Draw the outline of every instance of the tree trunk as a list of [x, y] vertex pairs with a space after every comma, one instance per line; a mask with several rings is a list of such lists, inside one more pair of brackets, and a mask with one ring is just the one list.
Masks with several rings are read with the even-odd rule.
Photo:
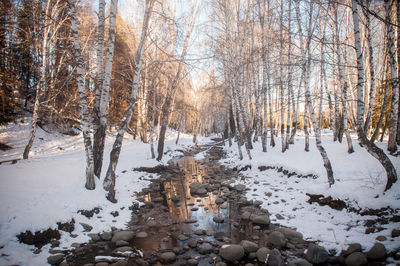
[[100, 177], [102, 166], [107, 125], [107, 112], [109, 100], [109, 95], [111, 79], [112, 65], [114, 53], [114, 48], [116, 28], [116, 14], [117, 10], [118, 0], [111, 0], [110, 20], [108, 41], [107, 44], [107, 49], [105, 61], [105, 67], [103, 84], [100, 99], [99, 112], [100, 122], [94, 135], [94, 147], [96, 147], [94, 157], [95, 155], [95, 172], [96, 176]]
[[395, 1], [389, 0], [385, 0], [386, 20], [389, 22], [386, 22], [386, 27], [387, 39], [389, 51], [389, 56], [391, 75], [392, 91], [391, 112], [391, 116], [389, 132], [388, 149], [391, 153], [396, 152], [397, 148], [396, 138], [398, 133], [397, 130], [398, 117], [399, 99], [399, 84], [397, 67], [395, 46], [394, 37], [394, 32], [393, 27], [391, 24], [393, 15], [392, 12], [392, 7]]
[[110, 160], [108, 168], [103, 184], [103, 188], [108, 192], [107, 199], [112, 202], [116, 202], [115, 193], [115, 181], [116, 177], [115, 173], [118, 162], [122, 144], [124, 134], [133, 114], [134, 107], [136, 102], [136, 98], [139, 86], [140, 74], [142, 66], [142, 60], [144, 52], [147, 35], [148, 26], [152, 11], [153, 5], [156, 0], [146, 0], [146, 4], [144, 17], [143, 21], [140, 41], [137, 50], [135, 58], [135, 62], [133, 82], [128, 107], [124, 117], [120, 123], [118, 133], [110, 153]]
[[47, 54], [49, 38], [49, 28], [48, 21], [50, 17], [50, 0], [46, 0], [44, 28], [42, 46], [42, 64], [40, 70], [40, 79], [36, 86], [35, 93], [35, 98], [33, 110], [31, 128], [28, 142], [24, 150], [23, 155], [23, 159], [28, 159], [30, 151], [34, 141], [36, 131], [38, 115], [40, 104], [41, 91], [47, 89], [47, 79], [46, 75], [47, 67]]
[[83, 58], [81, 54], [81, 50], [79, 41], [78, 32], [77, 21], [75, 8], [76, 0], [69, 0], [70, 11], [71, 21], [71, 29], [74, 40], [74, 45], [76, 65], [77, 80], [79, 93], [81, 114], [81, 125], [83, 134], [86, 157], [86, 183], [85, 187], [90, 190], [95, 189], [94, 174], [94, 168], [93, 153], [92, 142], [90, 134], [90, 124], [89, 113], [85, 88], [84, 77], [84, 63]]
[[357, 2], [356, 0], [352, 0], [352, 10], [354, 29], [355, 47], [357, 55], [357, 119], [357, 131], [360, 142], [367, 150], [374, 157], [379, 160], [379, 161], [385, 169], [387, 174], [387, 182], [385, 187], [385, 191], [391, 188], [391, 187], [397, 180], [397, 174], [395, 169], [392, 163], [386, 154], [379, 148], [373, 143], [372, 143], [366, 138], [364, 128], [363, 130], [364, 120], [364, 110], [363, 93], [364, 75], [363, 56], [361, 47], [359, 23]]
[[384, 72], [385, 78], [384, 80], [385, 84], [384, 95], [384, 99], [383, 103], [381, 107], [381, 110], [377, 125], [376, 126], [375, 130], [370, 140], [371, 143], [374, 143], [379, 134], [379, 131], [382, 125], [383, 120], [385, 116], [385, 110], [387, 105], [388, 99], [388, 91], [389, 83], [387, 75], [387, 64], [385, 61], [385, 68]]

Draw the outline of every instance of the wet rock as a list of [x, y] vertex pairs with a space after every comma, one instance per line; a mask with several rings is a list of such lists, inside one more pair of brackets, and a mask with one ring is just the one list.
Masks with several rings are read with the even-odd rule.
[[360, 252], [355, 252], [351, 254], [346, 258], [345, 263], [348, 266], [359, 266], [367, 264], [367, 259], [366, 255]]
[[190, 189], [190, 193], [194, 195], [203, 195], [207, 194], [207, 189], [209, 188], [209, 184], [208, 183], [204, 183], [194, 182], [192, 183], [191, 183], [189, 187]]
[[194, 231], [194, 234], [199, 235], [205, 235], [206, 234], [206, 230], [202, 229], [198, 229]]
[[181, 234], [179, 235], [178, 236], [178, 240], [183, 241], [187, 240], [190, 238], [188, 236]]
[[219, 241], [224, 241], [222, 240], [226, 237], [226, 233], [222, 231], [217, 231], [219, 232], [214, 233], [214, 235], [213, 235], [215, 239]]
[[303, 239], [303, 235], [301, 233], [296, 231], [289, 228], [282, 227], [275, 230], [281, 232], [288, 240], [301, 239]]
[[180, 200], [181, 199], [177, 196], [173, 196], [172, 198], [171, 196], [171, 201], [175, 203], [178, 203]]
[[367, 258], [370, 259], [381, 259], [385, 257], [386, 257], [386, 249], [384, 245], [380, 243], [375, 243], [373, 247], [367, 252]]
[[283, 233], [282, 233], [278, 231], [274, 231], [268, 236], [268, 240], [270, 244], [271, 244], [275, 247], [279, 248], [279, 249], [283, 248], [286, 244], [287, 241]]
[[214, 247], [210, 244], [208, 243], [204, 243], [202, 244], [198, 247], [198, 251], [199, 253], [205, 255], [203, 254], [208, 254], [212, 252], [213, 248]]
[[117, 242], [115, 243], [117, 247], [128, 246], [129, 244], [129, 242], [122, 240], [117, 240], [119, 241], [115, 241]]
[[224, 203], [225, 201], [225, 200], [221, 198], [217, 198], [215, 201], [215, 204], [220, 205]]
[[258, 249], [256, 253], [256, 256], [259, 262], [264, 263], [265, 263], [266, 260], [269, 255], [270, 250], [268, 248], [264, 247], [263, 247], [259, 249]]
[[246, 240], [242, 240], [240, 243], [240, 244], [244, 249], [246, 253], [250, 253], [255, 252], [258, 250], [258, 245], [255, 243], [251, 241]]
[[133, 252], [133, 248], [129, 246], [121, 246], [123, 247], [119, 247], [113, 250], [113, 253], [120, 253], [129, 252]]
[[270, 219], [268, 215], [258, 215], [254, 216], [251, 216], [250, 218], [253, 223], [253, 224], [262, 225], [269, 225], [270, 223]]
[[213, 219], [214, 222], [217, 223], [223, 223], [224, 222], [224, 218], [222, 217], [214, 216]]
[[198, 265], [198, 260], [196, 259], [190, 258], [192, 259], [187, 260], [187, 265], [191, 266], [195, 266]]
[[137, 232], [136, 238], [144, 238], [148, 237], [148, 233], [143, 231], [138, 233]]
[[118, 240], [131, 241], [135, 236], [135, 232], [131, 231], [117, 231], [119, 232], [115, 232], [113, 236], [111, 241], [114, 243], [118, 241]]
[[317, 264], [324, 263], [329, 259], [329, 255], [326, 250], [322, 247], [314, 244], [310, 244], [308, 247], [306, 254], [306, 259], [313, 264]]
[[195, 239], [190, 239], [188, 243], [188, 246], [192, 248], [196, 248], [198, 243], [199, 242]]
[[312, 264], [305, 260], [301, 259], [297, 260], [295, 260], [288, 262], [288, 266], [312, 266]]
[[57, 265], [61, 263], [64, 259], [64, 255], [63, 254], [60, 254], [56, 255], [50, 256], [47, 258], [47, 262], [52, 265]]
[[172, 252], [165, 252], [161, 254], [160, 255], [159, 257], [162, 262], [167, 263], [174, 262], [176, 259], [176, 254]]
[[111, 240], [113, 236], [112, 232], [104, 232], [100, 234], [100, 238], [105, 241], [109, 241]]
[[243, 257], [245, 252], [243, 247], [239, 245], [234, 245], [225, 245], [221, 247], [219, 251], [219, 255], [224, 259], [230, 262], [238, 261], [239, 260]]

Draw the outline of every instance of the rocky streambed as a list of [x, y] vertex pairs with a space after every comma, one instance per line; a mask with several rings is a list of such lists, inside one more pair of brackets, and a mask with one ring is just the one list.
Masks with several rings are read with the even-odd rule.
[[269, 210], [260, 208], [261, 202], [247, 200], [245, 196], [246, 187], [242, 185], [232, 185], [234, 179], [243, 178], [238, 171], [224, 168], [216, 163], [223, 155], [222, 147], [216, 145], [202, 148], [208, 149], [206, 159], [195, 162], [192, 153], [170, 162], [168, 166], [135, 169], [134, 170], [159, 174], [159, 178], [153, 179], [150, 186], [136, 194], [142, 204], [131, 205], [132, 219], [124, 231], [115, 230], [98, 234], [90, 234], [91, 239], [89, 243], [78, 244], [67, 254], [56, 254], [48, 258], [48, 262], [54, 265], [169, 265], [279, 265], [385, 265], [387, 254], [385, 247], [378, 243], [368, 252], [362, 252], [361, 244], [355, 243], [340, 254], [331, 253], [314, 243], [304, 240], [302, 235], [293, 228], [287, 228], [271, 223]]

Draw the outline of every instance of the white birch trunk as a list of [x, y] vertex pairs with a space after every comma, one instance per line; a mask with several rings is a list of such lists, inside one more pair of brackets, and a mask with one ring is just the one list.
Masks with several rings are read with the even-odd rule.
[[115, 173], [119, 158], [120, 153], [122, 146], [123, 137], [125, 133], [127, 126], [132, 118], [133, 112], [134, 107], [136, 102], [136, 98], [139, 86], [140, 73], [142, 68], [142, 62], [145, 46], [146, 41], [148, 33], [148, 27], [151, 16], [153, 5], [155, 0], [146, 0], [146, 4], [144, 17], [142, 27], [141, 35], [135, 58], [135, 64], [133, 82], [127, 111], [119, 126], [118, 132], [110, 154], [110, 161], [106, 175], [103, 184], [103, 188], [108, 192], [107, 199], [112, 202], [116, 202], [115, 193], [115, 182], [116, 177]]
[[74, 48], [76, 64], [77, 81], [80, 101], [81, 121], [81, 125], [83, 134], [86, 157], [86, 183], [85, 187], [90, 190], [95, 189], [94, 174], [94, 168], [93, 153], [92, 142], [90, 134], [90, 123], [86, 92], [85, 88], [84, 71], [84, 64], [79, 41], [77, 21], [75, 8], [76, 0], [69, 0], [70, 9], [71, 25], [71, 29], [74, 41]]
[[352, 14], [353, 18], [354, 30], [355, 47], [357, 55], [357, 122], [357, 131], [359, 139], [361, 144], [366, 147], [367, 151], [379, 161], [385, 169], [387, 174], [387, 182], [385, 187], [385, 191], [391, 188], [393, 184], [397, 181], [397, 174], [395, 169], [392, 163], [386, 154], [379, 148], [375, 144], [370, 142], [366, 137], [363, 127], [364, 123], [364, 108], [363, 95], [364, 73], [363, 56], [361, 47], [359, 22], [358, 13], [357, 0], [352, 0]]

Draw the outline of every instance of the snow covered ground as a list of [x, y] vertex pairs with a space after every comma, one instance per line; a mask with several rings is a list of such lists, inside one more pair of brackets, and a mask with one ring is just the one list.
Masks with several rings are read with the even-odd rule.
[[[35, 231], [57, 227], [56, 222], [69, 222], [73, 218], [75, 222], [75, 230], [71, 233], [79, 236], [73, 239], [69, 233], [61, 231], [60, 248], [69, 248], [73, 242], [81, 243], [86, 242], [89, 238], [80, 223], [90, 224], [94, 229], [89, 233], [95, 233], [109, 230], [114, 227], [123, 229], [132, 216], [129, 208], [135, 200], [134, 192], [138, 191], [150, 184], [148, 180], [156, 176], [147, 173], [132, 171], [134, 167], [145, 166], [150, 167], [159, 164], [155, 159], [151, 159], [150, 145], [142, 143], [128, 135], [124, 140], [117, 171], [116, 187], [118, 203], [112, 204], [106, 200], [101, 180], [97, 180], [96, 190], [90, 192], [84, 188], [85, 181], [84, 177], [85, 159], [82, 136], [68, 136], [56, 133], [49, 134], [38, 128], [36, 138], [28, 160], [22, 160], [15, 164], [7, 163], [0, 164], [0, 265], [18, 264], [23, 265], [43, 265], [49, 255], [50, 245], [43, 246], [41, 254], [33, 254], [34, 246], [22, 244], [18, 242], [16, 235], [27, 230]], [[27, 142], [29, 131], [29, 120], [25, 119], [24, 123], [0, 125], [0, 141], [14, 148], [7, 151], [0, 151], [0, 161], [20, 158]], [[184, 150], [192, 145], [192, 136], [181, 134], [179, 144], [175, 146], [176, 134], [169, 132], [164, 150], [168, 152], [161, 163], [165, 163], [173, 157], [180, 154], [179, 150]], [[109, 153], [113, 140], [112, 136], [108, 135], [103, 172], [107, 170]], [[100, 213], [89, 218], [76, 212], [79, 210], [90, 210], [96, 207], [101, 208]], [[120, 213], [118, 217], [111, 216], [111, 212], [116, 210]], [[201, 137], [199, 141], [208, 141]]]
[[[304, 138], [299, 136], [285, 153], [281, 152], [280, 138], [276, 139], [277, 145], [272, 149], [269, 145], [267, 153], [262, 152], [261, 143], [256, 143], [252, 154], [253, 160], [248, 160], [243, 149], [244, 158], [241, 162], [238, 158], [237, 145], [230, 147], [226, 144], [225, 149], [228, 155], [226, 159], [220, 160], [222, 164], [239, 169], [247, 165], [251, 165], [251, 169], [240, 172], [248, 178], [234, 182], [245, 184], [250, 189], [246, 192], [248, 199], [259, 200], [263, 202], [262, 206], [270, 212], [273, 221], [289, 227], [294, 227], [303, 234], [306, 239], [320, 241], [320, 244], [329, 250], [333, 249], [339, 252], [349, 244], [354, 243], [360, 243], [364, 249], [368, 250], [376, 241], [376, 236], [384, 236], [388, 239], [382, 242], [388, 250], [392, 250], [400, 247], [400, 238], [392, 238], [391, 233], [394, 228], [399, 229], [399, 223], [391, 223], [384, 225], [385, 230], [377, 233], [365, 234], [364, 221], [374, 217], [368, 216], [362, 216], [353, 212], [347, 212], [344, 208], [341, 212], [326, 206], [320, 206], [316, 203], [311, 204], [307, 203], [308, 197], [305, 193], [318, 194], [344, 200], [356, 209], [365, 208], [379, 209], [389, 206], [394, 209], [400, 209], [400, 182], [396, 183], [388, 192], [383, 193], [386, 182], [386, 175], [384, 169], [377, 160], [367, 153], [365, 149], [360, 146], [354, 135], [353, 137], [354, 153], [348, 154], [345, 138], [342, 144], [332, 141], [332, 134], [324, 134], [323, 139], [323, 144], [331, 161], [336, 183], [329, 189], [326, 172], [320, 155], [315, 145], [315, 139], [310, 137], [310, 152], [304, 152]], [[304, 175], [312, 174], [319, 177], [315, 179], [309, 178], [288, 177], [274, 169], [259, 171], [258, 166], [275, 166]], [[396, 168], [398, 175], [400, 172], [400, 157], [389, 156]], [[284, 219], [277, 219], [276, 214], [282, 215]], [[386, 144], [377, 143], [385, 150]]]

